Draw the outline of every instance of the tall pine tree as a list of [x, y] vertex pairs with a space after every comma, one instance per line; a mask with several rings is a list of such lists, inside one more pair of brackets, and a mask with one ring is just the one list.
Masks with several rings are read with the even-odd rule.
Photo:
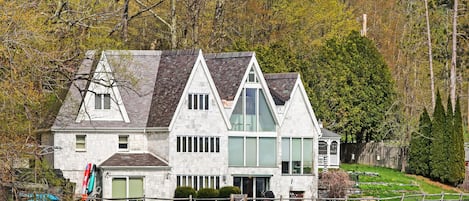
[[430, 177], [437, 180], [444, 181], [444, 174], [447, 168], [445, 165], [447, 160], [445, 150], [445, 132], [446, 134], [445, 123], [446, 117], [444, 108], [443, 107], [441, 97], [438, 90], [437, 94], [433, 116], [432, 127], [432, 146], [430, 149], [430, 169], [431, 167]]
[[456, 103], [454, 115], [453, 120], [453, 130], [452, 134], [453, 134], [451, 146], [451, 159], [452, 164], [450, 164], [449, 169], [451, 169], [449, 182], [454, 185], [461, 183], [464, 179], [465, 171], [465, 155], [464, 148], [463, 129], [461, 111], [460, 103], [458, 98]]
[[419, 121], [419, 131], [413, 133], [410, 143], [409, 157], [408, 162], [408, 171], [411, 173], [428, 177], [430, 174], [430, 151], [429, 147], [431, 147], [431, 119], [425, 107], [421, 115]]
[[444, 147], [445, 159], [446, 159], [443, 164], [445, 168], [442, 176], [441, 177], [441, 181], [445, 183], [453, 183], [455, 182], [452, 176], [451, 175], [455, 168], [454, 163], [455, 159], [454, 146], [455, 148], [454, 139], [453, 113], [452, 106], [452, 102], [450, 98], [450, 96], [448, 96], [447, 105], [446, 110], [447, 110], [444, 123], [446, 132], [445, 132], [443, 140]]

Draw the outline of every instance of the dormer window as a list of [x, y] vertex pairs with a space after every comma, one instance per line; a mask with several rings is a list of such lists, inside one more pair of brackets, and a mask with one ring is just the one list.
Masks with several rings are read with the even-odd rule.
[[95, 94], [95, 109], [110, 109], [110, 94]]
[[209, 96], [208, 94], [204, 94], [190, 93], [188, 96], [188, 109], [193, 110], [208, 110], [209, 108]]

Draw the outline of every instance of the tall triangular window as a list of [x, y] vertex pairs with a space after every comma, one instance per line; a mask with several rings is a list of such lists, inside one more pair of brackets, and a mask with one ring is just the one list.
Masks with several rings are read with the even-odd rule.
[[267, 103], [266, 97], [262, 89], [257, 76], [252, 68], [249, 73], [247, 78], [246, 83], [236, 104], [233, 112], [231, 116], [230, 121], [232, 125], [232, 130], [237, 131], [275, 131], [275, 123], [271, 112]]

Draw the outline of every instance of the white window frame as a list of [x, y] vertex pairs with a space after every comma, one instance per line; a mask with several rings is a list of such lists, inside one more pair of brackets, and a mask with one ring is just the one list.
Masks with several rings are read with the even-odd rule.
[[[277, 137], [271, 136], [262, 137], [256, 136], [257, 137], [251, 136], [229, 136], [228, 139], [229, 141], [230, 137], [238, 138], [242, 138], [243, 140], [243, 164], [242, 166], [238, 165], [228, 165], [231, 167], [273, 167], [276, 165], [272, 166], [264, 166], [259, 165], [260, 156], [260, 152], [259, 148], [260, 138], [271, 138], [275, 139], [275, 153], [276, 155], [274, 164], [277, 164], [277, 154], [278, 152]], [[247, 166], [247, 157], [248, 153], [246, 152], [247, 150], [247, 145], [246, 147], [247, 139], [248, 138], [255, 138], [256, 142], [256, 164], [253, 166]]]
[[176, 152], [181, 153], [220, 153], [220, 136], [176, 136]]
[[[137, 179], [142, 179], [142, 189], [144, 194], [143, 197], [145, 197], [145, 177], [143, 176], [115, 176], [111, 178], [111, 193], [113, 188], [112, 184], [114, 179], [125, 179], [126, 181], [126, 198], [128, 198], [129, 194], [129, 180], [134, 178]], [[142, 201], [143, 199], [141, 200], [131, 200], [134, 201]]]
[[[120, 151], [124, 151], [124, 152], [129, 150], [129, 135], [118, 135], [118, 150]], [[120, 145], [122, 144], [126, 144], [126, 148], [121, 148]], [[126, 140], [122, 142], [121, 142], [121, 138], [124, 139]]]
[[[75, 135], [75, 151], [80, 152], [85, 152], [86, 150], [86, 135]], [[81, 144], [79, 145], [83, 144], [83, 147], [85, 148], [78, 148], [78, 145]], [[79, 138], [83, 138], [83, 140], [81, 143], [81, 139], [79, 143], [79, 141]]]
[[221, 181], [220, 180], [221, 177], [218, 175], [177, 175], [176, 178], [176, 183], [177, 187], [184, 186], [192, 187], [196, 190], [198, 190], [202, 188], [210, 188], [219, 189]]
[[[188, 109], [191, 110], [209, 110], [210, 106], [210, 97], [208, 93], [189, 93], [187, 97], [188, 99]], [[201, 109], [200, 104], [202, 104], [202, 108]]]
[[[281, 173], [284, 175], [310, 175], [314, 173], [304, 173], [304, 166], [305, 168], [304, 161], [304, 140], [306, 139], [313, 140], [314, 143], [314, 139], [313, 138], [301, 137], [282, 137], [282, 143], [280, 144], [283, 144], [283, 140], [288, 140], [289, 142], [289, 161], [288, 173]], [[300, 154], [300, 160], [301, 158], [300, 165], [300, 172], [298, 173], [293, 173], [293, 163], [292, 159], [293, 153], [292, 154], [293, 144], [293, 139], [300, 139], [301, 143]], [[314, 166], [315, 161], [313, 159], [313, 168]], [[282, 149], [282, 154], [285, 153], [284, 149], [283, 151]], [[283, 164], [283, 160], [282, 158], [282, 162]], [[313, 151], [314, 153], [314, 148]]]
[[[95, 106], [94, 108], [98, 110], [107, 110], [111, 109], [111, 97], [109, 93], [96, 93], [95, 96]], [[105, 97], [108, 96], [109, 96], [109, 100], [108, 98], [109, 103], [108, 104], [109, 108], [105, 108], [105, 106], [107, 102]], [[99, 106], [99, 108], [96, 102], [100, 101]], [[99, 96], [99, 101], [98, 99]]]

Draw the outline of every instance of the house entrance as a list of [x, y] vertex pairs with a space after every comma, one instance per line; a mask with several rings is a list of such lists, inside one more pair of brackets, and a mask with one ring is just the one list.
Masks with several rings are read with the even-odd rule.
[[241, 189], [241, 193], [243, 194], [247, 194], [248, 197], [256, 198], [257, 197], [264, 197], [263, 193], [269, 190], [270, 190], [270, 177], [234, 177], [234, 181], [232, 185], [237, 186]]

